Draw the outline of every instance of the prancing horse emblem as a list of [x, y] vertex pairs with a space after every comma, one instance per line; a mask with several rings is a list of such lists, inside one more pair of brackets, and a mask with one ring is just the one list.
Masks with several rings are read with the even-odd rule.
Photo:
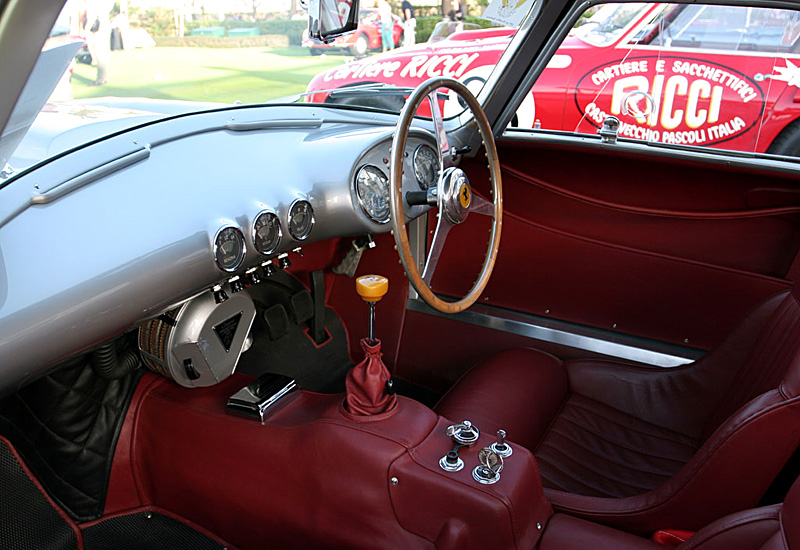
[[471, 198], [471, 192], [469, 186], [466, 184], [462, 184], [458, 194], [460, 204], [462, 208], [466, 209], [470, 206]]

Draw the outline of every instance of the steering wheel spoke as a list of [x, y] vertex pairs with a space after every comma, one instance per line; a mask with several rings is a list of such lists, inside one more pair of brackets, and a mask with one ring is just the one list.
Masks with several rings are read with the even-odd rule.
[[430, 287], [432, 278], [439, 261], [445, 242], [450, 231], [453, 226], [444, 216], [440, 214], [435, 232], [422, 274], [422, 280]]
[[432, 120], [434, 125], [438, 151], [441, 162], [441, 171], [454, 165], [449, 143], [445, 130], [443, 117], [438, 99], [438, 89], [428, 93], [428, 99], [430, 104]]
[[[475, 302], [486, 287], [497, 256], [502, 224], [502, 188], [500, 167], [491, 127], [475, 96], [460, 82], [445, 77], [435, 77], [419, 85], [406, 102], [396, 126], [391, 150], [390, 175], [390, 202], [392, 230], [400, 259], [410, 283], [424, 302], [442, 313], [457, 313], [465, 310]], [[438, 221], [429, 252], [421, 274], [412, 253], [407, 230], [403, 178], [404, 158], [411, 125], [420, 106], [426, 100], [430, 102], [433, 128], [441, 164], [441, 174], [437, 191]], [[470, 291], [458, 301], [446, 301], [435, 295], [430, 286], [440, 261], [444, 247], [453, 226], [462, 223], [472, 212], [491, 217], [490, 237], [481, 269]], [[494, 203], [472, 194], [467, 174], [454, 164], [438, 98], [440, 88], [450, 89], [463, 98], [473, 115], [479, 132], [483, 138], [486, 155], [488, 159]]]
[[477, 195], [473, 194], [472, 196], [471, 203], [469, 209], [470, 213], [472, 213], [489, 216], [493, 217], [495, 213], [495, 209], [494, 204], [481, 197]]

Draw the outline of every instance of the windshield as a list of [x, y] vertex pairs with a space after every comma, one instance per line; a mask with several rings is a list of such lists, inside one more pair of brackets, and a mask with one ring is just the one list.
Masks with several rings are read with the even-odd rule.
[[[39, 59], [39, 73], [48, 73], [26, 88], [28, 112], [18, 114], [14, 140], [7, 129], [0, 140], [0, 166], [6, 178], [50, 157], [107, 134], [167, 116], [230, 106], [276, 102], [336, 103], [398, 112], [410, 90], [431, 76], [448, 76], [466, 82], [472, 91], [479, 91], [508, 43], [514, 31], [480, 35], [485, 28], [499, 25], [480, 17], [486, 5], [461, 6], [454, 0], [445, 15], [442, 5], [379, 0], [362, 1], [357, 30], [326, 44], [308, 38], [308, 14], [299, 0], [270, 3], [257, 1], [181, 2], [170, 0], [148, 2], [93, 0], [67, 0]], [[445, 116], [455, 111], [444, 105]]]
[[631, 3], [627, 4], [606, 4], [598, 8], [592, 15], [588, 11], [571, 34], [591, 45], [602, 47], [609, 45], [617, 41], [625, 32], [630, 24], [634, 22], [637, 16], [648, 4], [642, 3]]

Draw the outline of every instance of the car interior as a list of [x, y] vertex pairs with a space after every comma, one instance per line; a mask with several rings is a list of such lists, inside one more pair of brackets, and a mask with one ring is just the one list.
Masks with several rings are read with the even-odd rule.
[[[574, 1], [543, 2], [514, 41], [494, 91], [476, 97], [450, 79], [436, 78], [414, 90], [400, 115], [348, 105], [287, 104], [233, 107], [162, 118], [90, 143], [21, 173], [0, 191], [0, 547], [30, 549], [447, 549], [454, 548], [579, 549], [800, 549], [800, 333], [800, 297], [795, 286], [800, 270], [800, 190], [797, 161], [759, 155], [732, 155], [507, 127], [523, 89], [548, 60], [542, 58], [582, 10]], [[377, 185], [366, 165], [390, 169], [388, 203], [371, 203], [354, 184]], [[415, 157], [426, 147], [446, 171], [427, 189], [415, 180]], [[468, 110], [462, 117], [442, 119], [438, 92], [443, 86], [461, 95]], [[33, 4], [0, 16], [46, 20]]]

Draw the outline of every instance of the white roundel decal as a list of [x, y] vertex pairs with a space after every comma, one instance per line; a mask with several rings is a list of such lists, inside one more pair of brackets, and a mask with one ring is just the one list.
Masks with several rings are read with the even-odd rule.
[[[688, 145], [712, 145], [732, 139], [744, 133], [759, 123], [764, 110], [764, 95], [759, 85], [749, 77], [731, 68], [708, 61], [672, 56], [626, 58], [625, 62], [603, 65], [595, 68], [581, 78], [575, 90], [575, 104], [584, 118], [578, 130], [584, 132], [595, 131], [589, 125], [600, 127], [607, 115], [619, 116], [621, 123], [619, 136], [664, 143]], [[653, 98], [653, 106], [646, 117], [623, 116], [623, 100], [637, 90]]]
[[[478, 94], [488, 79], [494, 67], [493, 65], [484, 65], [472, 69], [464, 73], [458, 80], [468, 88], [474, 95]], [[533, 128], [535, 117], [535, 103], [532, 93], [528, 93], [516, 113], [516, 120], [514, 126], [522, 128]], [[443, 113], [445, 118], [457, 115], [463, 111], [466, 105], [459, 101], [458, 95], [453, 91], [449, 89], [447, 100], [445, 101]]]

